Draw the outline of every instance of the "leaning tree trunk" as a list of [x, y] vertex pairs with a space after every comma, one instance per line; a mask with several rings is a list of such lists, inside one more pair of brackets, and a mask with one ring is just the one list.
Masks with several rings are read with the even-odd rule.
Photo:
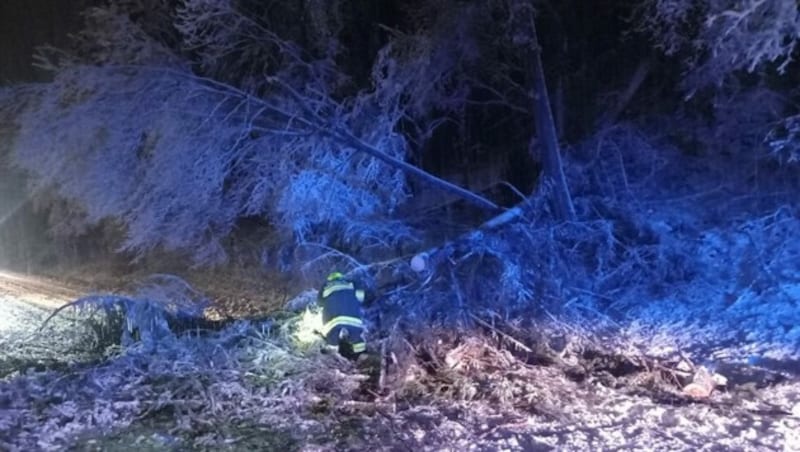
[[541, 47], [538, 41], [535, 25], [533, 3], [529, 0], [515, 0], [513, 13], [516, 24], [514, 35], [515, 44], [522, 46], [530, 66], [529, 70], [532, 77], [535, 125], [540, 144], [543, 148], [543, 175], [540, 187], [549, 187], [554, 210], [559, 219], [565, 221], [573, 221], [576, 215], [564, 172], [558, 138], [550, 105], [541, 58]]
[[[248, 94], [238, 91], [236, 93], [262, 105], [262, 111], [286, 117], [287, 124], [295, 123], [301, 121], [308, 125], [315, 131], [331, 138], [357, 151], [365, 153], [403, 171], [407, 174], [417, 178], [432, 187], [454, 195], [479, 208], [494, 212], [501, 210], [499, 206], [490, 200], [478, 194], [438, 177], [404, 161], [400, 160], [389, 155], [357, 137], [345, 127], [332, 124], [307, 106], [301, 94], [287, 84], [275, 79], [278, 84], [291, 96], [295, 99], [300, 110], [306, 116], [299, 116], [294, 114], [288, 115], [284, 112], [259, 99], [253, 98]], [[235, 89], [215, 81], [207, 80], [209, 82], [220, 86], [230, 91]]]

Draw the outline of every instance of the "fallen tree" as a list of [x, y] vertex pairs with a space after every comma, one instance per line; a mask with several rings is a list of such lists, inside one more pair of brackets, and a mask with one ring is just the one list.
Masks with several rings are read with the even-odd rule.
[[[133, 5], [93, 8], [87, 12], [87, 26], [78, 36], [74, 53], [43, 48], [37, 63], [54, 74], [52, 83], [14, 89], [5, 108], [24, 105], [15, 117], [13, 162], [31, 175], [31, 185], [40, 206], [49, 207], [57, 235], [78, 235], [97, 225], [122, 228], [124, 238], [119, 249], [140, 257], [159, 249], [189, 253], [198, 264], [216, 264], [228, 258], [224, 243], [242, 218], [265, 218], [288, 240], [354, 244], [387, 249], [417, 234], [390, 214], [411, 196], [406, 180], [415, 177], [432, 189], [443, 190], [492, 215], [503, 211], [496, 202], [409, 164], [412, 142], [417, 153], [439, 125], [454, 120], [474, 104], [473, 91], [492, 96], [485, 104], [532, 112], [547, 153], [543, 183], [560, 220], [575, 218], [553, 129], [531, 10], [523, 1], [510, 10], [497, 5], [498, 13], [521, 20], [521, 27], [505, 29], [504, 41], [521, 34], [529, 38], [517, 44], [524, 55], [534, 52], [538, 66], [525, 68], [534, 86], [530, 104], [522, 108], [508, 100], [520, 85], [493, 87], [487, 80], [511, 80], [502, 74], [486, 73], [475, 49], [492, 45], [470, 35], [470, 29], [487, 26], [483, 8], [466, 6], [438, 11], [435, 19], [455, 35], [426, 29], [413, 36], [396, 33], [376, 53], [367, 86], [348, 85], [348, 73], [329, 48], [305, 47], [274, 31], [281, 28], [234, 2], [187, 2], [175, 12], [156, 1], [151, 12], [177, 31], [176, 39], [167, 39], [149, 23], [137, 22]], [[232, 59], [249, 75], [231, 74], [225, 63]], [[241, 54], [249, 52], [264, 61], [263, 68]], [[333, 47], [336, 36], [326, 36]]]

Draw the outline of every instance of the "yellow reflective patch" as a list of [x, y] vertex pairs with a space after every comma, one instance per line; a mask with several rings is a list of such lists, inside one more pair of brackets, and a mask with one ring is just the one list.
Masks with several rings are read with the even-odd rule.
[[363, 321], [359, 318], [347, 316], [339, 316], [332, 319], [323, 326], [321, 332], [325, 337], [334, 328], [341, 325], [345, 325], [363, 328]]
[[365, 294], [364, 290], [360, 290], [360, 289], [355, 291], [356, 297], [357, 298], [359, 302], [363, 303], [365, 298]]
[[361, 343], [356, 343], [352, 344], [352, 351], [355, 353], [360, 353], [365, 351], [366, 349], [366, 343], [364, 342], [359, 342]]
[[327, 286], [323, 289], [322, 298], [326, 298], [332, 294], [339, 291], [344, 290], [350, 290], [354, 289], [353, 283], [338, 283]]

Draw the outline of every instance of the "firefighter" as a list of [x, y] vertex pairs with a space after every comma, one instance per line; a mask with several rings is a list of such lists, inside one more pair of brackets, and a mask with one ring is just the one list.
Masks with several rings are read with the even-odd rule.
[[334, 272], [329, 275], [318, 296], [318, 303], [323, 309], [323, 326], [320, 332], [331, 347], [338, 347], [339, 354], [349, 359], [357, 359], [359, 355], [365, 351], [366, 345], [364, 336], [365, 326], [362, 317], [362, 305], [365, 295], [364, 291], [356, 288], [353, 282], [349, 281], [340, 272]]

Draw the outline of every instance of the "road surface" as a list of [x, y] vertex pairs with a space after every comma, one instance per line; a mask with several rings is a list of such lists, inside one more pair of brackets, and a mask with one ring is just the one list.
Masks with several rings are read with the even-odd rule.
[[55, 309], [84, 295], [80, 290], [68, 287], [64, 284], [50, 278], [33, 276], [4, 271], [0, 271], [0, 298], [7, 300], [12, 300], [45, 309]]

